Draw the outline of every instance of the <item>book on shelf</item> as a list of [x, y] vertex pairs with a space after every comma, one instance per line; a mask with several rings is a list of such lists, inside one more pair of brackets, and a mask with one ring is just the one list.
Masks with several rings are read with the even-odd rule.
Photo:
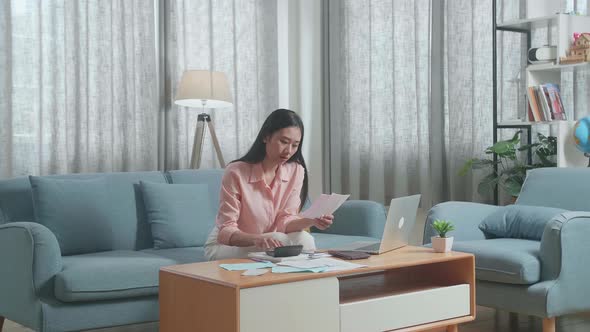
[[551, 83], [548, 83], [543, 85], [547, 90], [547, 94], [549, 98], [552, 110], [554, 114], [556, 120], [567, 120], [564, 109], [563, 104], [561, 100], [559, 85]]
[[536, 96], [537, 96], [539, 103], [541, 106], [543, 121], [551, 121], [552, 119], [551, 112], [549, 104], [549, 102], [546, 98], [541, 85], [537, 87], [535, 87]]
[[566, 116], [560, 94], [558, 84], [547, 83], [536, 86], [527, 87], [527, 99], [528, 103], [527, 110], [529, 121], [536, 122], [560, 120], [566, 120]]
[[[528, 120], [529, 122], [533, 122], [535, 121], [530, 102], [527, 101], [527, 110]], [[528, 101], [528, 98], [527, 99]]]
[[536, 95], [535, 90], [533, 86], [527, 88], [527, 95], [530, 108], [531, 108], [533, 119], [536, 122], [543, 121], [541, 115], [539, 108], [539, 106]]

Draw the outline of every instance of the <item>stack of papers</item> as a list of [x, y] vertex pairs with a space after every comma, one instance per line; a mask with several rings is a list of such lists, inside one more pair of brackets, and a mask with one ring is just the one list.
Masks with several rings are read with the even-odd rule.
[[219, 266], [224, 269], [231, 271], [242, 270], [249, 270], [265, 268], [272, 267], [276, 265], [270, 262], [257, 262], [255, 263], [249, 263], [227, 264], [220, 264]]
[[[297, 269], [301, 269], [305, 271], [314, 270], [310, 272], [323, 272], [336, 271], [349, 270], [359, 268], [366, 267], [367, 265], [353, 263], [331, 258], [320, 258], [318, 259], [304, 260], [286, 261], [278, 263], [276, 265], [289, 267]], [[272, 269], [274, 273], [276, 267]], [[303, 272], [301, 271], [291, 271], [294, 272]], [[321, 269], [321, 271], [316, 270]]]
[[248, 254], [249, 258], [256, 261], [267, 262], [273, 262], [277, 263], [277, 262], [312, 259], [324, 257], [330, 257], [331, 255], [327, 253], [313, 253], [311, 254], [303, 253], [297, 256], [283, 257], [275, 257], [267, 255], [265, 252], [252, 252]]
[[[251, 271], [242, 275], [259, 275], [265, 273], [259, 269], [272, 268], [272, 273], [286, 273], [309, 272], [317, 273], [324, 272], [348, 270], [365, 267], [368, 265], [357, 264], [327, 257], [329, 254], [315, 254], [323, 256], [319, 258], [308, 258], [309, 254], [303, 254], [299, 256], [287, 257], [282, 258], [293, 258], [288, 260], [283, 260], [275, 264], [269, 261], [250, 263], [226, 264], [220, 264], [221, 268], [231, 271], [243, 270], [247, 270]], [[265, 253], [256, 253], [260, 255]], [[305, 256], [303, 258], [299, 257], [303, 255]]]
[[252, 252], [248, 254], [248, 257], [253, 260], [264, 262], [278, 262], [290, 260], [304, 260], [308, 259], [308, 254], [301, 254], [297, 256], [283, 257], [275, 257], [267, 255], [265, 252]]
[[272, 273], [292, 273], [307, 272], [311, 272], [316, 273], [323, 272], [326, 270], [323, 268], [300, 268], [285, 266], [276, 266], [271, 269]]

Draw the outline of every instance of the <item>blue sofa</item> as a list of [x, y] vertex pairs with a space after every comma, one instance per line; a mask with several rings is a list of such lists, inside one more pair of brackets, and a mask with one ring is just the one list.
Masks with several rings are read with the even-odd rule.
[[[161, 266], [204, 261], [203, 246], [162, 249], [154, 249], [149, 223], [147, 222], [139, 182], [186, 184], [206, 184], [208, 188], [207, 205], [216, 212], [223, 169], [206, 170], [182, 170], [166, 172], [136, 172], [58, 175], [40, 178], [53, 179], [85, 180], [98, 183], [108, 192], [96, 202], [97, 211], [87, 207], [85, 213], [94, 218], [98, 214], [105, 216], [91, 229], [68, 233], [68, 229], [59, 233], [60, 240], [73, 241], [88, 251], [89, 243], [101, 243], [101, 248], [90, 253], [63, 255], [57, 235], [36, 216], [29, 177], [24, 177], [0, 181], [0, 327], [4, 317], [38, 331], [73, 331], [154, 321], [158, 321], [158, 271]], [[331, 229], [314, 234], [318, 248], [333, 247], [353, 241], [380, 238], [385, 220], [383, 205], [366, 201], [347, 201], [335, 214], [335, 224]], [[53, 210], [61, 213], [77, 209], [84, 198], [74, 194], [69, 201]], [[212, 217], [202, 228], [200, 236], [203, 240], [215, 222]], [[62, 188], [57, 187], [54, 195], [65, 195]]]
[[590, 226], [590, 168], [543, 168], [529, 171], [521, 192], [513, 209], [522, 209], [527, 206], [560, 208], [568, 211], [557, 214], [545, 222], [538, 222], [540, 240], [517, 238], [487, 238], [477, 226], [487, 217], [505, 207], [465, 202], [448, 202], [436, 205], [429, 211], [424, 233], [424, 243], [428, 244], [433, 233], [431, 225], [435, 219], [453, 220], [456, 228], [451, 234], [454, 238], [453, 250], [468, 252], [475, 254], [476, 272], [476, 298], [479, 305], [540, 317], [544, 319], [544, 330], [550, 331], [555, 325], [555, 317], [570, 314], [590, 311], [590, 267], [588, 263]]

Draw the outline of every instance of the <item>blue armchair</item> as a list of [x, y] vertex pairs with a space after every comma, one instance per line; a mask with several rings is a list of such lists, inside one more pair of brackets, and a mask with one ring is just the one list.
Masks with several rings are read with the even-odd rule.
[[535, 316], [543, 318], [543, 332], [555, 331], [555, 318], [563, 315], [590, 311], [590, 267], [586, 260], [590, 250], [590, 242], [588, 238], [590, 231], [590, 169], [578, 168], [545, 168], [529, 171], [516, 205], [560, 208], [570, 211], [557, 214], [543, 226], [541, 241], [513, 238], [487, 238], [478, 227], [481, 221], [502, 207], [466, 202], [448, 202], [436, 205], [430, 210], [426, 221], [423, 240], [425, 244], [430, 243], [430, 237], [434, 235], [430, 224], [437, 219], [452, 220], [455, 225], [453, 250], [473, 253], [476, 258], [476, 298], [479, 305]]

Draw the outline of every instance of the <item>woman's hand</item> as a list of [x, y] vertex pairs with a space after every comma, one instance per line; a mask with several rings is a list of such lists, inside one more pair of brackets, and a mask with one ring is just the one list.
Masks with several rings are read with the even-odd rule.
[[324, 215], [318, 218], [312, 219], [314, 220], [314, 224], [313, 225], [317, 228], [321, 230], [324, 230], [328, 228], [332, 225], [334, 217], [330, 214], [331, 215]]
[[283, 244], [279, 241], [273, 238], [272, 239], [272, 234], [261, 234], [253, 240], [254, 244], [257, 248], [265, 250], [283, 246]]

